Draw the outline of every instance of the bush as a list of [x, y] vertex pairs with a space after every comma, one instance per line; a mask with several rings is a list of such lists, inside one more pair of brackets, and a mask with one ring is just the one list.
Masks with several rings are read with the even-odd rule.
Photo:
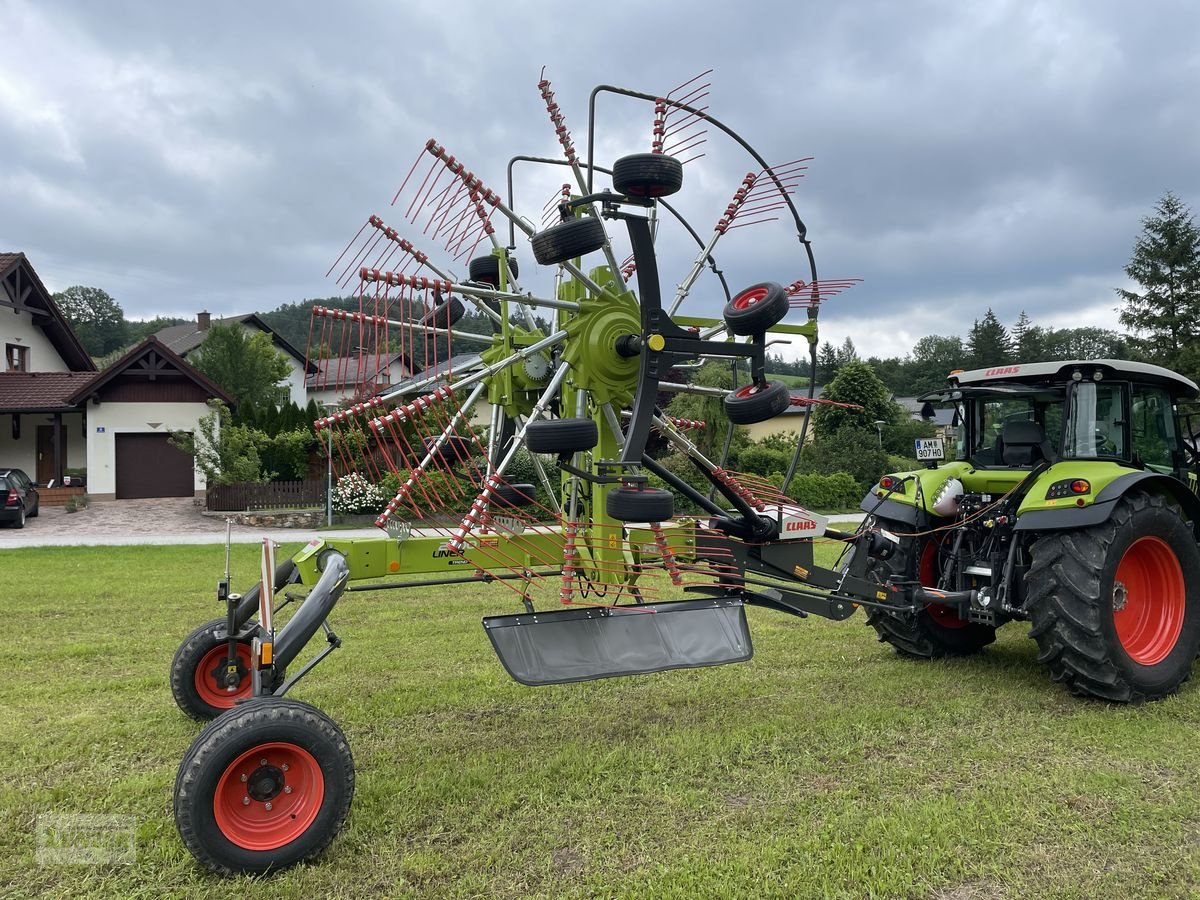
[[887, 425], [882, 428], [882, 437], [884, 449], [890, 454], [909, 456], [915, 453], [915, 439], [933, 437], [937, 432], [937, 426], [932, 423], [911, 419], [907, 419], [896, 423]]
[[302, 480], [308, 477], [310, 455], [318, 442], [312, 431], [305, 429], [297, 429], [288, 431], [281, 431], [272, 436], [260, 431], [254, 431], [255, 440], [263, 469], [275, 474], [273, 480], [289, 481], [294, 480]]
[[820, 510], [834, 510], [857, 507], [865, 493], [852, 476], [844, 471], [825, 475], [817, 474], [795, 475], [789, 487], [789, 495], [804, 507]]
[[886, 471], [892, 473], [913, 471], [921, 468], [923, 464], [916, 459], [902, 456], [889, 454], [887, 457], [887, 467]]
[[888, 455], [879, 447], [878, 435], [873, 429], [846, 426], [830, 435], [820, 435], [802, 450], [803, 471], [817, 474], [849, 473], [859, 485], [860, 492], [865, 492], [889, 467]]
[[786, 473], [791, 460], [791, 453], [782, 450], [756, 444], [742, 450], [738, 457], [738, 470], [750, 474], [766, 476], [776, 473]]
[[332, 494], [332, 505], [334, 513], [346, 515], [379, 513], [391, 497], [384, 498], [381, 490], [359, 473], [351, 473], [338, 479]]

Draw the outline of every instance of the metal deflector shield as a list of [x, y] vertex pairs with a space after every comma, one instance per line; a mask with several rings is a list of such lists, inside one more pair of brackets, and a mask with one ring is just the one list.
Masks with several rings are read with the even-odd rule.
[[754, 654], [743, 602], [734, 598], [709, 598], [620, 607], [586, 607], [556, 611], [485, 617], [482, 623], [501, 662], [512, 677], [520, 683], [535, 686], [656, 672], [672, 669], [722, 665], [749, 660]]

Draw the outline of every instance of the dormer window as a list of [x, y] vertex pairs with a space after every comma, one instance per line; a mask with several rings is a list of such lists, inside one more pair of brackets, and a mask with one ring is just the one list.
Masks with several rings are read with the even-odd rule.
[[24, 372], [28, 371], [28, 366], [29, 348], [13, 344], [6, 344], [5, 353], [6, 371], [15, 372]]

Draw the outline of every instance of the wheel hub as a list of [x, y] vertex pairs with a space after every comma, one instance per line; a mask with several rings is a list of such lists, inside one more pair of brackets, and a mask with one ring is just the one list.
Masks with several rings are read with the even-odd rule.
[[248, 776], [246, 789], [249, 796], [253, 799], [261, 802], [272, 800], [284, 790], [284, 773], [279, 767], [268, 764], [259, 766]]
[[1128, 599], [1128, 590], [1125, 584], [1120, 581], [1115, 581], [1113, 589], [1113, 611], [1117, 612], [1125, 609]]

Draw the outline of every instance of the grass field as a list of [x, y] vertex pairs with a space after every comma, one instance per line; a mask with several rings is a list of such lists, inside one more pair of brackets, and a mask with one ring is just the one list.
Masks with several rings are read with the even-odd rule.
[[[512, 594], [502, 588], [348, 595], [331, 618], [346, 644], [294, 692], [334, 716], [348, 735], [358, 766], [357, 794], [347, 827], [320, 861], [266, 880], [220, 881], [203, 873], [180, 844], [171, 815], [171, 794], [177, 763], [201, 727], [177, 712], [169, 692], [166, 667], [181, 637], [220, 610], [212, 596], [224, 549], [212, 547], [9, 550], [0, 555], [7, 578], [0, 611], [10, 628], [0, 685], [0, 896], [209, 897], [924, 897], [960, 900], [999, 897], [1185, 897], [1200, 893], [1200, 684], [1158, 704], [1127, 709], [1077, 700], [1047, 679], [1021, 626], [1008, 626], [997, 644], [975, 659], [931, 664], [904, 662], [875, 641], [859, 616], [840, 624], [750, 609], [757, 656], [749, 664], [539, 689], [512, 683], [493, 656], [478, 619], [485, 613], [513, 610]], [[136, 860], [122, 867], [39, 865], [34, 854], [38, 817], [66, 813], [117, 813], [136, 827]], [[252, 578], [255, 549], [235, 547], [235, 571]]]

